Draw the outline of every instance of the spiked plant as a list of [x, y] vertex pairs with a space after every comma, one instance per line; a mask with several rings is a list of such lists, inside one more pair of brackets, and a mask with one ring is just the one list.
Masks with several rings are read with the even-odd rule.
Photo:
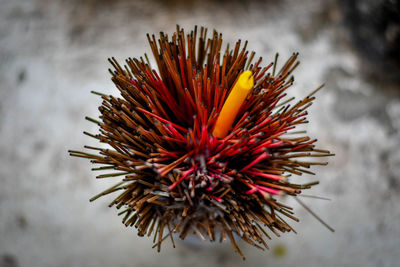
[[[297, 54], [293, 54], [278, 72], [276, 66], [278, 54], [273, 63], [261, 68], [261, 58], [253, 62], [255, 53], [246, 51], [247, 42], [242, 45], [240, 39], [232, 49], [221, 50], [223, 36], [214, 30], [211, 37], [207, 39], [207, 29], [203, 28], [198, 32], [197, 27], [187, 35], [179, 26], [170, 39], [163, 32], [157, 41], [155, 35], [147, 36], [158, 70], [152, 69], [147, 56], [143, 59], [129, 58], [123, 68], [114, 58], [110, 59], [112, 80], [120, 92], [120, 98], [95, 92], [102, 97], [99, 120], [87, 118], [99, 126], [100, 134], [85, 134], [109, 145], [109, 149], [85, 146], [85, 148], [99, 151], [94, 154], [70, 150], [72, 156], [88, 158], [91, 162], [102, 166], [92, 170], [115, 170], [107, 174], [100, 174], [97, 178], [120, 179], [117, 184], [91, 199], [119, 191], [120, 193], [109, 205], [122, 209], [123, 223], [127, 226], [136, 226], [139, 236], [154, 234], [154, 244], [160, 251], [161, 243], [169, 236], [175, 247], [172, 233], [176, 232], [182, 240], [189, 234], [196, 234], [203, 240], [223, 240], [228, 236], [234, 248], [244, 258], [234, 239], [234, 234], [258, 248], [268, 247], [265, 239], [271, 239], [267, 229], [279, 236], [279, 232], [294, 231], [284, 217], [297, 221], [291, 207], [277, 201], [276, 196], [284, 194], [295, 196], [317, 183], [301, 184], [289, 182], [289, 176], [293, 174], [312, 173], [307, 169], [312, 165], [326, 165], [326, 162], [299, 160], [308, 157], [323, 157], [331, 155], [329, 151], [315, 148], [316, 140], [304, 135], [305, 131], [294, 131], [296, 126], [306, 123], [307, 109], [315, 98], [314, 94], [319, 88], [295, 104], [290, 103], [295, 99], [286, 97], [286, 91], [293, 83], [294, 79], [291, 74], [298, 65]], [[238, 77], [244, 70], [251, 70], [254, 81], [252, 90], [238, 111], [230, 132], [223, 139], [212, 135], [220, 112]]]

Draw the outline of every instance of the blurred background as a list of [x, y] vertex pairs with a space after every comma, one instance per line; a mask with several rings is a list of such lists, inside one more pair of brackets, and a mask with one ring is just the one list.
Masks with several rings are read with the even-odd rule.
[[[0, 267], [51, 266], [293, 266], [399, 266], [400, 258], [400, 73], [400, 10], [398, 1], [282, 0], [278, 1], [178, 0], [96, 0], [0, 0]], [[96, 143], [82, 134], [83, 129], [95, 133], [96, 127], [84, 120], [84, 116], [96, 117], [100, 99], [89, 91], [94, 90], [116, 95], [108, 70], [107, 58], [113, 56], [122, 61], [128, 57], [138, 57], [150, 52], [145, 33], [174, 32], [177, 23], [189, 32], [196, 24], [223, 32], [225, 44], [240, 39], [249, 41], [249, 48], [265, 59], [264, 64], [271, 62], [276, 52], [280, 53], [281, 62], [294, 52], [300, 52], [301, 65], [295, 72], [296, 83], [287, 93], [299, 97], [304, 96], [322, 83], [326, 84], [311, 109], [307, 130], [320, 141], [318, 146], [332, 151], [337, 155], [329, 159], [329, 166], [316, 168], [317, 177], [305, 176], [292, 178], [301, 183], [318, 179], [321, 183], [307, 194], [329, 197], [331, 201], [306, 198], [301, 199], [337, 230], [332, 234], [292, 199], [281, 200], [292, 205], [301, 221], [292, 224], [299, 234], [289, 233], [270, 241], [271, 251], [260, 251], [246, 244], [239, 243], [247, 258], [245, 262], [233, 252], [229, 243], [219, 244], [178, 243], [174, 250], [167, 241], [159, 254], [152, 248], [151, 239], [138, 237], [134, 228], [124, 228], [116, 210], [106, 207], [112, 198], [106, 197], [89, 204], [89, 198], [108, 187], [111, 181], [96, 180], [88, 161], [69, 157], [67, 151]]]

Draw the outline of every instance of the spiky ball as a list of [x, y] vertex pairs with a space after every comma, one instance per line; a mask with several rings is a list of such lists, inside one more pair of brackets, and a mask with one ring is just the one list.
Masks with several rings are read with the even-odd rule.
[[[172, 233], [176, 232], [182, 240], [189, 234], [198, 235], [200, 239], [213, 241], [229, 238], [235, 250], [242, 254], [234, 241], [234, 233], [250, 244], [260, 248], [268, 247], [264, 239], [269, 237], [268, 230], [274, 233], [293, 231], [292, 227], [285, 221], [285, 217], [298, 221], [291, 208], [277, 201], [276, 196], [283, 194], [295, 196], [314, 185], [290, 183], [288, 177], [292, 174], [311, 173], [307, 169], [313, 164], [325, 165], [325, 162], [300, 161], [301, 158], [329, 156], [329, 151], [314, 148], [316, 140], [292, 130], [298, 125], [306, 123], [307, 108], [312, 104], [314, 92], [293, 105], [289, 104], [294, 98], [287, 98], [285, 92], [293, 83], [292, 71], [298, 66], [297, 54], [293, 54], [280, 70], [276, 69], [277, 55], [274, 62], [265, 67], [261, 67], [261, 58], [253, 63], [254, 52], [250, 53], [246, 50], [247, 42], [243, 45], [238, 41], [233, 49], [221, 50], [223, 36], [214, 31], [211, 38], [207, 39], [207, 29], [203, 28], [198, 33], [196, 28], [187, 35], [178, 27], [171, 39], [161, 32], [158, 41], [153, 34], [147, 36], [158, 70], [152, 69], [147, 56], [143, 59], [129, 58], [123, 68], [114, 58], [109, 60], [114, 69], [110, 70], [113, 81], [120, 92], [120, 97], [109, 96], [99, 93], [103, 101], [100, 107], [100, 120], [89, 119], [100, 127], [99, 134], [86, 134], [109, 145], [111, 149], [85, 147], [99, 151], [94, 154], [71, 150], [70, 155], [92, 159], [90, 162], [103, 165], [92, 170], [114, 170], [108, 174], [102, 174], [96, 177], [120, 180], [116, 185], [91, 199], [115, 192], [120, 192], [110, 205], [122, 208], [123, 222], [126, 226], [135, 226], [140, 236], [154, 234], [154, 241], [159, 250], [163, 240], [169, 236], [174, 245]], [[238, 76], [245, 70], [251, 70], [254, 78], [254, 88], [241, 107], [231, 130], [225, 138], [219, 139], [212, 134], [220, 111]]]

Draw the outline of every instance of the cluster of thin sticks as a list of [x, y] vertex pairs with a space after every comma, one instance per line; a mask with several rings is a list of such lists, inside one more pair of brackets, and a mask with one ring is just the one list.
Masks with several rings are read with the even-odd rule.
[[[123, 67], [113, 58], [109, 60], [115, 70], [110, 70], [113, 81], [120, 92], [121, 98], [94, 92], [102, 97], [99, 120], [86, 118], [100, 126], [99, 134], [84, 133], [111, 147], [107, 149], [88, 146], [84, 147], [99, 152], [94, 154], [73, 150], [69, 151], [72, 156], [87, 158], [93, 163], [103, 166], [91, 169], [98, 171], [110, 170], [110, 173], [98, 175], [97, 178], [123, 179], [119, 183], [94, 197], [90, 200], [118, 191], [122, 192], [109, 204], [123, 209], [120, 213], [126, 226], [135, 226], [140, 236], [154, 234], [154, 242], [159, 252], [162, 241], [169, 237], [174, 245], [173, 233], [178, 233], [181, 240], [192, 232], [204, 240], [223, 240], [229, 238], [235, 250], [244, 258], [233, 236], [238, 236], [246, 242], [261, 249], [268, 248], [265, 238], [271, 238], [266, 229], [278, 236], [283, 232], [294, 231], [286, 219], [298, 221], [290, 207], [277, 201], [276, 196], [284, 194], [295, 196], [318, 183], [298, 184], [289, 182], [289, 175], [314, 174], [308, 169], [313, 165], [326, 165], [326, 162], [300, 160], [309, 157], [323, 157], [333, 155], [329, 151], [315, 148], [316, 140], [304, 135], [305, 131], [293, 131], [296, 126], [307, 123], [307, 109], [312, 103], [316, 90], [303, 99], [292, 105], [293, 98], [287, 98], [285, 92], [293, 83], [294, 79], [291, 74], [298, 65], [297, 54], [293, 54], [278, 72], [276, 68], [277, 59], [266, 67], [261, 67], [261, 58], [253, 62], [255, 53], [246, 51], [247, 42], [242, 45], [240, 40], [230, 49], [221, 50], [223, 36], [215, 31], [207, 40], [207, 28], [195, 29], [186, 35], [179, 26], [171, 38], [161, 32], [158, 41], [154, 35], [147, 37], [157, 65], [158, 71], [152, 69], [148, 58], [129, 58]], [[222, 140], [212, 134], [219, 113], [238, 76], [245, 70], [251, 70], [254, 78], [254, 89], [240, 109], [230, 133]]]

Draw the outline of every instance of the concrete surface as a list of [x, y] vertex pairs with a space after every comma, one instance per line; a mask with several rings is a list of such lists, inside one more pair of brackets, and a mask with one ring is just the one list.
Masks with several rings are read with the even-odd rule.
[[[253, 1], [248, 3], [237, 1], [156, 1], [0, 0], [0, 252], [0, 267], [93, 266], [370, 266], [398, 266], [400, 259], [400, 123], [400, 85], [362, 74], [363, 62], [350, 42], [336, 1]], [[96, 116], [100, 99], [88, 92], [92, 90], [117, 93], [109, 79], [107, 57], [114, 56], [120, 60], [150, 52], [144, 33], [171, 32], [177, 23], [189, 30], [196, 24], [215, 28], [223, 33], [226, 43], [240, 38], [249, 40], [249, 47], [265, 58], [265, 64], [272, 60], [275, 52], [279, 52], [282, 59], [295, 51], [299, 52], [302, 63], [295, 73], [296, 84], [288, 93], [300, 97], [326, 81], [326, 86], [311, 109], [309, 133], [319, 139], [320, 146], [336, 153], [327, 167], [316, 168], [317, 177], [303, 176], [294, 179], [303, 182], [319, 179], [321, 183], [308, 194], [330, 197], [332, 201], [302, 198], [310, 207], [337, 230], [332, 234], [291, 199], [284, 200], [293, 205], [302, 222], [293, 224], [299, 234], [287, 234], [270, 242], [272, 249], [265, 252], [240, 244], [247, 259], [244, 263], [231, 249], [230, 244], [215, 244], [179, 243], [175, 250], [166, 242], [160, 254], [151, 248], [151, 239], [137, 237], [135, 229], [123, 227], [116, 210], [106, 207], [111, 198], [103, 198], [91, 204], [88, 199], [107, 186], [111, 182], [95, 180], [88, 161], [68, 157], [67, 149], [76, 149], [95, 142], [82, 134], [82, 130], [95, 131], [95, 127], [83, 119], [85, 115]]]

